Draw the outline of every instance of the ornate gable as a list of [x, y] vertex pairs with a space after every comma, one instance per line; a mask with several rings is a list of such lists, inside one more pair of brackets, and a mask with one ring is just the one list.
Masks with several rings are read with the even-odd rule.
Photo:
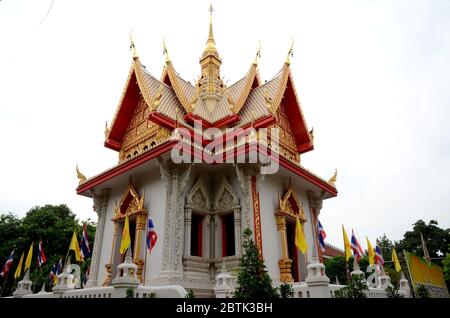
[[239, 202], [238, 198], [233, 189], [231, 185], [225, 177], [223, 177], [220, 185], [218, 189], [215, 197], [213, 206], [215, 211], [222, 211], [231, 210], [238, 206]]
[[190, 191], [187, 197], [187, 202], [188, 204], [191, 208], [205, 212], [209, 211], [210, 207], [210, 200], [208, 194], [207, 188], [205, 184], [205, 181], [203, 177], [200, 177]]
[[116, 206], [115, 215], [113, 219], [118, 219], [123, 218], [127, 215], [130, 216], [142, 212], [146, 213], [146, 209], [144, 207], [144, 193], [140, 198], [133, 184], [131, 176], [129, 182], [129, 183], [127, 188], [122, 197], [120, 203]]
[[303, 208], [303, 203], [301, 203], [297, 196], [293, 187], [289, 179], [289, 185], [287, 190], [283, 197], [284, 198], [279, 198], [279, 207], [277, 213], [294, 218], [299, 218], [301, 222], [306, 222], [306, 219]]

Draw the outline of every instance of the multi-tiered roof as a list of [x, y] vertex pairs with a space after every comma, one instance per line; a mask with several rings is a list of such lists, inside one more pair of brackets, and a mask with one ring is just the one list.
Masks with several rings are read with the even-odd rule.
[[119, 164], [105, 172], [82, 183], [77, 189], [77, 193], [85, 193], [96, 185], [126, 170], [127, 166], [134, 167], [138, 164], [154, 158], [171, 149], [175, 143], [170, 133], [179, 126], [193, 132], [195, 120], [200, 120], [203, 129], [213, 127], [223, 130], [227, 128], [269, 128], [276, 127], [280, 129], [279, 161], [281, 165], [316, 185], [329, 195], [334, 196], [338, 193], [333, 183], [323, 180], [300, 165], [300, 155], [314, 149], [312, 130], [308, 129], [296, 92], [290, 68], [290, 58], [292, 47], [280, 69], [271, 80], [261, 83], [258, 70], [259, 50], [245, 75], [230, 87], [225, 85], [220, 75], [221, 59], [215, 43], [212, 20], [212, 10], [210, 10], [209, 34], [204, 51], [200, 59], [201, 75], [195, 85], [183, 79], [176, 71], [165, 46], [166, 61], [161, 79], [154, 77], [141, 62], [131, 38], [131, 47], [133, 54], [133, 62], [116, 112], [110, 127], [105, 129], [105, 146], [119, 152]]

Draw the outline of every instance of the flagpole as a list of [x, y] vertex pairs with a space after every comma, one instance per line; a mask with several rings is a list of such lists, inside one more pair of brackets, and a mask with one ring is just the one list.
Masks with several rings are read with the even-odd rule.
[[405, 250], [403, 250], [405, 261], [407, 266], [408, 272], [413, 289], [413, 292], [416, 299], [417, 297], [416, 288], [414, 283], [412, 277], [408, 261], [408, 259], [407, 259]]
[[144, 266], [143, 285], [145, 286], [146, 271], [148, 256], [148, 248], [147, 244], [148, 236], [148, 228], [149, 218], [147, 214], [146, 226], [146, 230], [145, 235], [146, 233], [146, 240], [145, 257]]
[[15, 278], [11, 289], [11, 295], [10, 293], [11, 297], [14, 291], [14, 287], [16, 284], [17, 278]]
[[7, 279], [9, 275], [10, 270], [8, 270], [8, 271], [5, 278], [2, 289], [0, 293], [0, 298], [2, 297], [3, 293], [6, 283]]

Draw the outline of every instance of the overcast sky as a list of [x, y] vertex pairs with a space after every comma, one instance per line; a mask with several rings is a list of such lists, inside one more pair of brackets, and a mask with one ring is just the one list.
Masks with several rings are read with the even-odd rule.
[[[328, 242], [342, 247], [341, 223], [345, 225], [348, 233], [354, 228], [364, 247], [366, 234], [372, 242], [384, 233], [396, 241], [419, 219], [436, 219], [443, 228], [450, 227], [450, 30], [450, 0], [304, 1], [222, 1], [214, 0], [214, 29], [217, 46], [223, 60], [222, 73], [229, 86], [247, 72], [261, 39], [262, 45], [260, 71], [262, 79], [269, 79], [281, 68], [294, 36], [294, 55], [291, 66], [299, 98], [309, 127], [315, 127], [315, 150], [302, 156], [302, 164], [327, 180], [338, 167], [338, 197], [324, 202], [320, 219], [328, 235]], [[53, 0], [30, 1], [2, 0], [0, 8], [0, 212], [12, 212], [21, 217], [34, 205], [66, 203], [81, 219], [96, 218], [91, 199], [75, 195], [77, 183], [75, 164], [88, 177], [117, 164], [118, 153], [103, 147], [105, 120], [111, 122], [121, 95], [132, 59], [129, 49], [129, 30], [133, 28], [136, 46], [142, 61], [153, 75], [159, 77], [163, 67], [162, 40], [164, 36], [175, 68], [184, 78], [192, 82], [200, 72], [198, 61], [207, 37], [209, 17], [208, 11], [209, 1], [55, 1], [46, 19], [41, 24]]]

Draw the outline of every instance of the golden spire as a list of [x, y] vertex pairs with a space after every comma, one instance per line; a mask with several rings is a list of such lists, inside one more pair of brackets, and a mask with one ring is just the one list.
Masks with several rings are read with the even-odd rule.
[[290, 59], [293, 55], [294, 37], [293, 39], [292, 37], [292, 43], [288, 53], [286, 59], [285, 63], [288, 65], [290, 65], [291, 62]]
[[131, 50], [133, 55], [133, 59], [138, 58], [138, 56], [135, 46], [132, 35], [132, 31], [131, 29], [129, 33], [130, 39], [130, 50]]
[[335, 187], [335, 183], [337, 180], [337, 169], [335, 169], [335, 171], [333, 175], [328, 181], [328, 183], [334, 187]]
[[208, 38], [206, 43], [206, 47], [203, 53], [202, 58], [202, 59], [210, 55], [213, 55], [219, 58], [218, 52], [215, 45], [212, 22], [212, 16], [213, 10], [212, 3], [209, 8], [210, 16], [209, 31]]
[[255, 56], [255, 58], [253, 64], [256, 65], [257, 65], [259, 60], [261, 56], [261, 41], [259, 41], [259, 44], [257, 52]]
[[169, 64], [171, 62], [170, 59], [166, 45], [165, 41], [165, 37], [163, 37], [163, 54], [165, 55], [166, 61], [165, 59], [166, 64]]

